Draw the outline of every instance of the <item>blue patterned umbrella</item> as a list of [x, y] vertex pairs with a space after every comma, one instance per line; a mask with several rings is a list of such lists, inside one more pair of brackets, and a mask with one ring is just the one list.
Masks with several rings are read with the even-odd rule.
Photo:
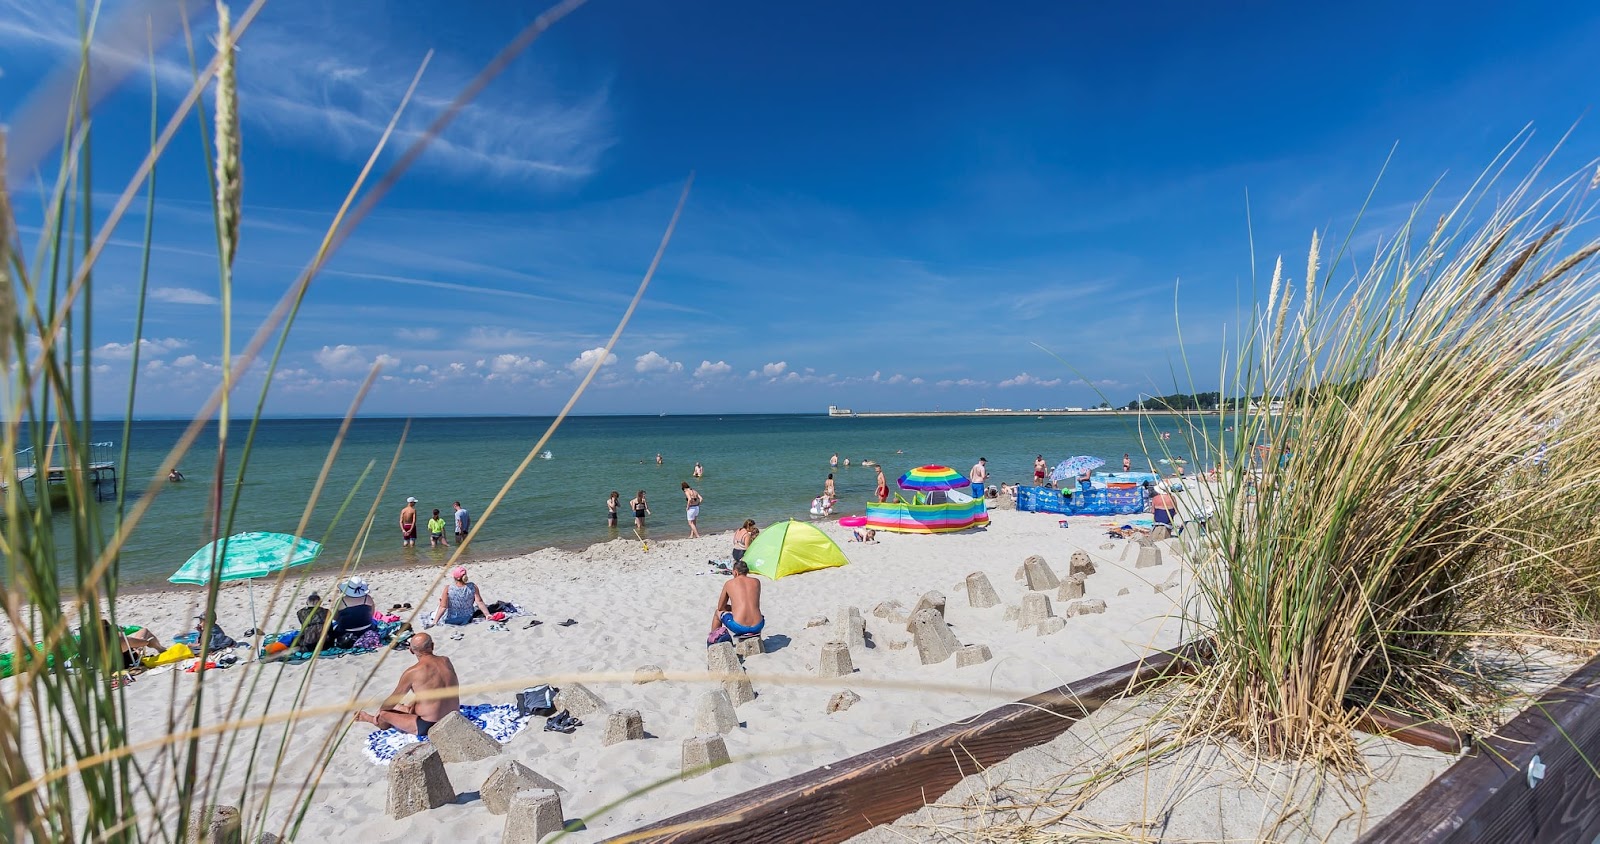
[[1051, 471], [1050, 480], [1058, 482], [1074, 478], [1086, 471], [1090, 471], [1106, 464], [1102, 458], [1084, 455], [1078, 455], [1062, 461]]

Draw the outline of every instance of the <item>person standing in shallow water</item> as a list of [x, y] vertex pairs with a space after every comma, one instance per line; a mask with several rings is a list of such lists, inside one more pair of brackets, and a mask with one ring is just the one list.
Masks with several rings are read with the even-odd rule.
[[1123, 452], [1122, 457], [1122, 471], [1127, 472], [1133, 471], [1133, 458], [1128, 456], [1127, 452]]
[[638, 491], [636, 498], [630, 501], [630, 507], [634, 513], [636, 530], [643, 530], [645, 523], [645, 519], [650, 513], [646, 500], [646, 492], [642, 489]]
[[408, 496], [406, 505], [401, 511], [399, 520], [402, 537], [403, 547], [414, 546], [417, 532], [416, 526], [418, 514], [416, 508], [417, 498]]
[[681, 483], [681, 488], [686, 498], [686, 515], [690, 531], [690, 538], [698, 538], [697, 521], [703, 498], [687, 481]]
[[657, 453], [655, 459], [656, 465], [663, 465], [663, 457], [661, 453]]
[[608, 512], [608, 528], [616, 529], [618, 522], [618, 512], [620, 505], [620, 493], [616, 491], [612, 491], [609, 496], [606, 503]]

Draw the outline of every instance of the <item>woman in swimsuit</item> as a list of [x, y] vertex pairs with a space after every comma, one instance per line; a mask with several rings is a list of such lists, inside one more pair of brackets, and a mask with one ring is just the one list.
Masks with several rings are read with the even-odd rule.
[[686, 498], [686, 515], [690, 530], [690, 538], [698, 538], [697, 520], [703, 500], [702, 496], [686, 482], [681, 482], [681, 488]]
[[823, 498], [829, 500], [836, 498], [835, 491], [835, 482], [833, 474], [829, 472], [824, 487]]
[[612, 491], [609, 496], [606, 503], [608, 514], [608, 527], [613, 529], [617, 528], [618, 510], [620, 503], [620, 494], [616, 491]]
[[644, 527], [644, 518], [650, 514], [647, 504], [645, 491], [641, 489], [638, 492], [636, 498], [629, 502], [635, 516], [635, 525], [637, 530], [642, 530]]
[[886, 479], [884, 475], [881, 467], [877, 467], [877, 483], [876, 494], [880, 503], [886, 502], [889, 491]]
[[754, 520], [747, 518], [741, 528], [736, 531], [733, 538], [732, 560], [736, 563], [742, 561], [750, 543], [760, 532]]

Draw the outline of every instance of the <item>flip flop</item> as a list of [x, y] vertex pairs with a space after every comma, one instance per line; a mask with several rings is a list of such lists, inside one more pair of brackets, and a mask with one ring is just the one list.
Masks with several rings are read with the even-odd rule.
[[572, 626], [578, 623], [575, 619], [569, 618], [559, 623], [558, 622], [559, 626], [568, 627]]
[[529, 629], [540, 625], [544, 622], [538, 619], [530, 620], [528, 624], [524, 626], [524, 629]]

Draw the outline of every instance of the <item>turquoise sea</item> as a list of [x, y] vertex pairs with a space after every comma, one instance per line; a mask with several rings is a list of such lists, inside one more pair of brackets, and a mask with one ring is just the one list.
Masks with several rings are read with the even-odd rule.
[[[623, 504], [643, 488], [653, 508], [646, 536], [659, 539], [687, 536], [680, 482], [689, 479], [705, 498], [700, 523], [702, 533], [731, 530], [750, 517], [763, 525], [788, 517], [806, 518], [811, 499], [821, 492], [833, 453], [853, 464], [835, 470], [841, 513], [861, 512], [875, 485], [875, 473], [859, 463], [866, 458], [883, 463], [890, 482], [912, 467], [934, 462], [966, 473], [979, 457], [988, 458], [991, 482], [1028, 480], [1036, 453], [1052, 463], [1076, 454], [1097, 455], [1119, 470], [1123, 452], [1132, 452], [1136, 469], [1149, 470], [1135, 417], [913, 418], [831, 418], [820, 415], [657, 416], [597, 416], [569, 418], [547, 445], [551, 459], [535, 459], [469, 548], [467, 559], [501, 558], [545, 547], [580, 548], [619, 536], [606, 525], [604, 500], [611, 490], [620, 491]], [[448, 519], [457, 499], [477, 518], [546, 428], [550, 418], [487, 418], [356, 419], [312, 513], [306, 535], [327, 544], [318, 566], [337, 566], [352, 552], [366, 568], [443, 561], [449, 549], [427, 548], [425, 519], [434, 507]], [[231, 530], [294, 531], [341, 423], [335, 419], [272, 419], [261, 422]], [[215, 427], [179, 465], [188, 481], [164, 488], [126, 547], [120, 572], [123, 586], [158, 585], [211, 537], [210, 505], [215, 477]], [[133, 425], [128, 466], [119, 467], [130, 496], [140, 495], [186, 425], [179, 421], [143, 421]], [[1142, 440], [1156, 460], [1165, 448], [1189, 460], [1179, 428], [1202, 420], [1160, 417], [1146, 420]], [[407, 495], [421, 500], [420, 547], [402, 549], [396, 522]], [[231, 454], [223, 488], [230, 493], [238, 478], [237, 449], [247, 426], [230, 428]], [[375, 528], [363, 546], [352, 551], [361, 524], [376, 501]], [[96, 440], [121, 438], [121, 423], [96, 425]], [[633, 537], [632, 519], [624, 512], [619, 534]], [[696, 460], [705, 466], [705, 477], [696, 483], [690, 475]], [[379, 491], [398, 449], [399, 456], [386, 490]], [[103, 504], [103, 521], [109, 527], [112, 504]], [[351, 502], [335, 525], [335, 515], [346, 498]]]

